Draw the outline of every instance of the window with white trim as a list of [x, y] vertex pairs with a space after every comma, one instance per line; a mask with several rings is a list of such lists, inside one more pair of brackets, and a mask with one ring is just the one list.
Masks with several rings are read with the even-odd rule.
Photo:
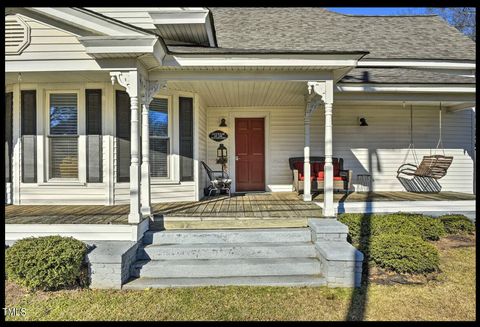
[[77, 93], [52, 93], [49, 97], [49, 144], [50, 142], [49, 155], [50, 159], [49, 166], [49, 177], [55, 179], [78, 179], [78, 97]]
[[154, 98], [149, 106], [149, 145], [150, 173], [151, 177], [165, 178], [169, 178], [169, 162], [170, 148], [169, 125], [169, 120], [168, 99], [164, 98]]

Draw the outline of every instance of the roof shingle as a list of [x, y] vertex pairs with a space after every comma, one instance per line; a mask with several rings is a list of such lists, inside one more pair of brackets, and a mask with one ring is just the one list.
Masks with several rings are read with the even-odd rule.
[[367, 51], [371, 52], [364, 58], [401, 59], [442, 59], [475, 60], [475, 43], [441, 18], [434, 15], [412, 16], [354, 16], [335, 13], [322, 8], [216, 8], [210, 8], [213, 16], [218, 47], [223, 48], [237, 49], [291, 51], [317, 51], [321, 52], [344, 51]]

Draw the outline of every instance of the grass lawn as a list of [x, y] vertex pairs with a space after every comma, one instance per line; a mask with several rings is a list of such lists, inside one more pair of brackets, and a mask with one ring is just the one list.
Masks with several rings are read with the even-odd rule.
[[381, 285], [374, 283], [356, 290], [344, 288], [336, 289], [321, 287], [290, 288], [284, 287], [215, 287], [172, 289], [151, 289], [142, 291], [88, 290], [73, 290], [53, 292], [39, 292], [28, 294], [12, 283], [6, 282], [6, 307], [26, 307], [26, 316], [8, 316], [6, 320], [348, 320], [475, 320], [476, 289], [475, 262], [475, 248], [472, 242], [469, 247], [450, 247], [447, 239], [435, 243], [439, 249], [441, 258], [441, 273], [424, 284], [414, 285]]

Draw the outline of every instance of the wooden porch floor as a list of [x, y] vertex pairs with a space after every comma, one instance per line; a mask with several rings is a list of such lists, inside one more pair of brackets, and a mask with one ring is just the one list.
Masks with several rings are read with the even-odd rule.
[[[334, 201], [339, 202], [360, 202], [371, 201], [375, 202], [380, 201], [447, 201], [470, 200], [475, 200], [476, 198], [475, 194], [471, 194], [456, 192], [424, 193], [395, 192], [354, 192], [347, 195], [343, 193], [334, 193]], [[319, 202], [323, 202], [323, 193], [320, 193], [313, 196], [313, 201]]]
[[[303, 202], [300, 196], [292, 192], [283, 192], [281, 193], [257, 193], [237, 194], [229, 198], [223, 195], [209, 198], [196, 202], [177, 202], [153, 204], [154, 216], [159, 217], [177, 219], [189, 218], [194, 219], [210, 219], [214, 220], [227, 219], [242, 220], [252, 218], [264, 220], [285, 219], [305, 219], [309, 217], [322, 217], [322, 209], [314, 203]], [[100, 205], [6, 205], [5, 210], [5, 224], [128, 224], [129, 205], [104, 206]], [[455, 192], [443, 192], [436, 194], [420, 194], [401, 192], [379, 192], [359, 193], [355, 192], [348, 195], [342, 194], [334, 194], [334, 200], [338, 202], [391, 201], [442, 201], [475, 200], [475, 195]], [[314, 201], [323, 201], [323, 194], [314, 195]]]

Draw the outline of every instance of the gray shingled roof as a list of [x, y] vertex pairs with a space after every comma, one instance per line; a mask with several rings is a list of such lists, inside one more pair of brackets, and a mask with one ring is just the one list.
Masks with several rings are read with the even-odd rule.
[[475, 77], [465, 77], [442, 73], [414, 69], [392, 68], [355, 68], [339, 81], [342, 83], [393, 83], [432, 84], [475, 84]]
[[[433, 15], [413, 16], [356, 16], [339, 14], [320, 8], [215, 8], [210, 8], [213, 17], [218, 47], [228, 49], [244, 49], [269, 51], [273, 50], [289, 52], [298, 51], [338, 52], [343, 51], [367, 51], [371, 52], [364, 58], [399, 58], [422, 59], [452, 59], [475, 60], [475, 43], [441, 18]], [[194, 47], [190, 51], [195, 52]]]

